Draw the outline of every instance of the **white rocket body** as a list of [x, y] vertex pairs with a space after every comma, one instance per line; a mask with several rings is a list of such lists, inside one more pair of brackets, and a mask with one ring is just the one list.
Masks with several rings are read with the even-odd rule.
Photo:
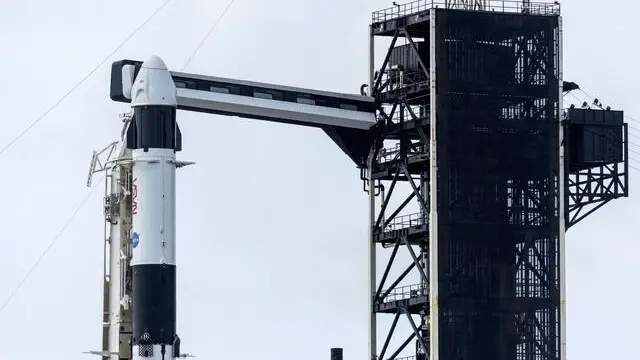
[[174, 150], [168, 149], [150, 149], [146, 152], [137, 149], [132, 152], [133, 165], [132, 174], [132, 228], [135, 234], [132, 238], [133, 255], [131, 265], [167, 264], [175, 266], [175, 217], [175, 197], [176, 193], [175, 178], [176, 167]]
[[178, 132], [175, 117], [177, 104], [176, 87], [166, 66], [159, 57], [155, 56], [144, 62], [131, 88], [132, 104], [134, 111], [134, 120], [128, 147], [132, 149], [132, 241], [133, 307], [132, 360], [172, 360], [179, 356], [179, 340], [176, 334], [176, 201], [176, 186], [175, 182], [177, 138]]

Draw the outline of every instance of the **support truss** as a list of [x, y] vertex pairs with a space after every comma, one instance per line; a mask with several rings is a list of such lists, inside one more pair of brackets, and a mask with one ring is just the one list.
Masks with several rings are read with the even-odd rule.
[[[378, 246], [392, 250], [372, 294], [373, 314], [393, 314], [393, 320], [383, 335], [383, 342], [371, 357], [377, 359], [427, 359], [429, 352], [429, 316], [428, 240], [429, 148], [429, 124], [428, 119], [429, 99], [428, 84], [429, 72], [428, 65], [421, 59], [419, 49], [405, 28], [400, 28], [395, 33], [381, 67], [376, 73], [372, 90], [373, 96], [383, 101], [378, 111], [378, 117], [384, 120], [383, 134], [373, 149], [373, 156], [366, 171], [371, 180], [368, 191], [377, 193], [378, 201], [372, 202], [372, 242]], [[393, 48], [400, 37], [406, 38], [405, 56], [415, 56], [418, 60], [419, 68], [410, 70], [398, 66], [398, 57]], [[407, 337], [395, 334], [408, 332]], [[408, 347], [414, 341], [415, 347]]]
[[627, 163], [622, 164], [614, 163], [579, 171], [573, 172], [568, 175], [567, 183], [569, 199], [569, 208], [567, 227], [571, 227], [584, 219], [591, 214], [605, 205], [612, 200], [622, 197], [628, 196], [628, 169], [625, 169]]
[[105, 228], [104, 245], [103, 316], [102, 349], [86, 353], [100, 356], [104, 360], [131, 360], [131, 338], [133, 322], [132, 301], [132, 274], [130, 264], [132, 252], [130, 237], [132, 223], [131, 204], [132, 189], [131, 172], [131, 155], [125, 144], [125, 138], [126, 130], [132, 120], [132, 114], [124, 114], [121, 118], [124, 123], [121, 140], [110, 144], [99, 151], [94, 151], [91, 162], [87, 186], [91, 186], [91, 180], [94, 173], [105, 172], [105, 189], [104, 206]]
[[[567, 205], [566, 220], [567, 228], [575, 225], [611, 201], [623, 197], [628, 197], [629, 193], [628, 185], [629, 179], [628, 133], [628, 124], [621, 124], [622, 142], [614, 140], [612, 145], [621, 152], [623, 157], [621, 162], [615, 162], [579, 169], [567, 169], [566, 181]], [[599, 134], [586, 131], [597, 138], [606, 138]], [[615, 129], [616, 126], [607, 126]]]
[[[427, 221], [428, 207], [424, 187], [427, 183], [424, 174], [412, 174], [407, 163], [410, 158], [416, 156], [423, 159], [420, 163], [413, 162], [414, 173], [420, 166], [425, 166], [427, 162], [422, 153], [413, 151], [401, 156], [400, 145], [395, 145], [389, 148], [381, 148], [373, 169], [383, 170], [371, 174], [375, 184], [373, 191], [377, 189], [379, 202], [376, 207], [373, 222], [372, 241], [383, 248], [390, 248], [391, 252], [372, 298], [374, 312], [380, 314], [394, 314], [393, 322], [385, 335], [384, 342], [377, 357], [379, 359], [397, 359], [412, 341], [415, 341], [418, 356], [428, 357], [428, 295], [429, 284], [427, 267], [428, 247], [428, 225]], [[399, 322], [403, 322], [410, 334], [399, 343], [392, 343], [393, 338]], [[402, 193], [401, 187], [408, 184], [410, 189], [408, 194]], [[423, 147], [421, 141], [411, 144], [418, 148]], [[390, 179], [385, 175], [393, 171]], [[420, 318], [415, 321], [414, 316]]]

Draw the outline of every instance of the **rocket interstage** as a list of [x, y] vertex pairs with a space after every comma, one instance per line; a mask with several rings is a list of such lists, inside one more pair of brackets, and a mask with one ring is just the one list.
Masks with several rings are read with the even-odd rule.
[[175, 200], [176, 194], [175, 174], [176, 170], [176, 152], [181, 148], [179, 131], [176, 120], [177, 95], [175, 85], [167, 68], [160, 58], [154, 56], [144, 62], [131, 88], [134, 117], [127, 133], [127, 147], [132, 150], [132, 258], [133, 314], [132, 359], [167, 360], [179, 357], [179, 339], [176, 333], [176, 248], [175, 244], [176, 222]]

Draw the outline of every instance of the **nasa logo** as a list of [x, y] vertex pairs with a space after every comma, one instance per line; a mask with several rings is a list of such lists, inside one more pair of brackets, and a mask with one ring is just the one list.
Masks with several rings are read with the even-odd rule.
[[132, 235], [131, 239], [133, 248], [136, 248], [138, 246], [139, 242], [139, 234], [137, 232], [133, 232]]

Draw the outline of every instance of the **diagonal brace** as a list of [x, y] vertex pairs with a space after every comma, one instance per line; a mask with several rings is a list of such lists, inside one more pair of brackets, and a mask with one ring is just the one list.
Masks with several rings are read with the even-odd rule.
[[419, 200], [421, 206], [425, 214], [429, 213], [429, 210], [426, 202], [422, 195], [420, 194], [420, 190], [418, 186], [416, 186], [416, 185], [408, 170], [406, 165], [402, 165], [402, 169], [409, 182], [411, 186]]
[[423, 337], [420, 333], [418, 328], [415, 323], [411, 315], [408, 311], [405, 310], [404, 312], [413, 330], [415, 335], [420, 343], [426, 355], [427, 353], [428, 355], [428, 349]]
[[392, 265], [395, 259], [400, 243], [399, 239], [397, 240], [395, 244], [389, 260], [388, 259], [387, 265], [384, 272], [381, 280], [379, 284], [378, 288], [374, 297], [374, 301], [380, 299], [380, 293], [381, 293], [390, 271]]
[[416, 255], [413, 249], [409, 243], [407, 237], [403, 235], [402, 239], [408, 250], [410, 254], [413, 259], [414, 263], [417, 267], [422, 276], [423, 281], [428, 284], [429, 280], [429, 279], [426, 274], [424, 268], [420, 265], [419, 260]]
[[401, 313], [399, 310], [395, 315], [391, 326], [388, 332], [382, 349], [378, 358], [383, 359], [388, 347], [389, 343], [394, 332]]
[[414, 52], [419, 63], [425, 75], [425, 76], [429, 77], [430, 73], [423, 61], [414, 42], [412, 38], [406, 29], [407, 28], [403, 28], [399, 31], [401, 31], [405, 37], [409, 42], [411, 47]]
[[394, 190], [395, 186], [397, 183], [397, 179], [399, 175], [400, 171], [399, 167], [394, 175], [394, 176], [388, 192], [386, 197], [383, 203], [374, 227], [374, 230], [378, 228], [385, 212]]

